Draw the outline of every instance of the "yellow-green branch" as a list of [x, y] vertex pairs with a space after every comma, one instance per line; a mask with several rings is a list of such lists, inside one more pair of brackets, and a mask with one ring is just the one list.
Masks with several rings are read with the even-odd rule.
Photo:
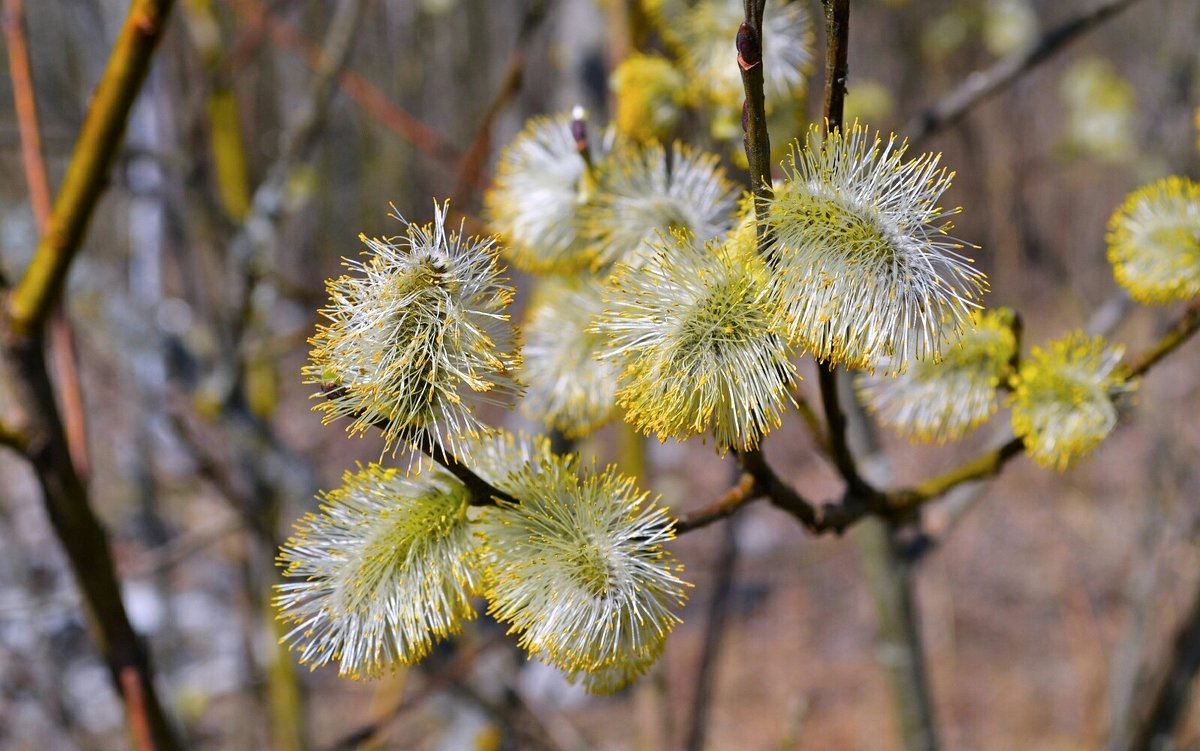
[[70, 163], [55, 202], [48, 230], [43, 236], [33, 258], [9, 300], [8, 309], [12, 332], [19, 336], [28, 335], [41, 327], [52, 302], [60, 293], [71, 264], [80, 246], [95, 206], [108, 181], [108, 174], [119, 146], [129, 112], [148, 70], [154, 48], [161, 37], [167, 14], [174, 0], [134, 0], [102, 78], [96, 90]]
[[1184, 343], [1200, 328], [1200, 299], [1190, 303], [1180, 318], [1161, 336], [1159, 340], [1146, 351], [1131, 359], [1125, 367], [1130, 378], [1141, 376], [1157, 363]]

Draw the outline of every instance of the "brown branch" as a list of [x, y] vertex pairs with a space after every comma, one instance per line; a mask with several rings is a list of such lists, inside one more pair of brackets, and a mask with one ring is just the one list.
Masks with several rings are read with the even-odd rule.
[[1176, 627], [1169, 648], [1163, 657], [1161, 666], [1150, 687], [1142, 693], [1143, 701], [1132, 740], [1121, 751], [1149, 751], [1170, 746], [1169, 742], [1185, 716], [1196, 675], [1200, 670], [1200, 587], [1194, 591], [1188, 612]]
[[743, 473], [736, 484], [715, 501], [701, 509], [685, 514], [678, 519], [675, 529], [678, 534], [689, 532], [706, 526], [729, 516], [752, 501], [762, 497], [754, 476], [748, 473]]
[[35, 93], [32, 83], [28, 51], [24, 29], [23, 0], [4, 0], [3, 29], [8, 53], [10, 77], [21, 146], [22, 161], [34, 215], [39, 231], [45, 232], [51, 213], [51, 192], [42, 153], [42, 142], [37, 118]]
[[826, 48], [825, 71], [824, 112], [826, 131], [841, 130], [843, 123], [844, 104], [848, 71], [848, 38], [849, 0], [822, 0], [826, 18]]
[[1056, 54], [1087, 31], [1131, 6], [1140, 0], [1103, 0], [1090, 9], [1048, 31], [1026, 49], [1012, 54], [985, 69], [971, 73], [959, 86], [915, 116], [905, 125], [904, 132], [908, 134], [910, 142], [915, 146], [942, 129], [958, 121], [973, 107], [997, 93], [1042, 62]]
[[120, 144], [128, 114], [149, 67], [153, 52], [161, 36], [172, 0], [136, 0], [132, 5], [103, 76], [95, 91], [77, 143], [52, 212], [48, 230], [42, 237], [34, 256], [8, 302], [9, 325], [15, 335], [26, 336], [42, 327], [52, 301], [60, 295], [68, 271], [77, 252], [96, 204], [107, 182], [109, 170]]
[[1020, 439], [1014, 437], [1001, 446], [985, 453], [949, 471], [911, 487], [890, 490], [848, 491], [840, 499], [818, 503], [807, 500], [778, 475], [758, 450], [745, 452], [739, 457], [744, 472], [738, 483], [714, 502], [682, 516], [675, 529], [681, 534], [698, 529], [730, 516], [743, 506], [760, 498], [766, 498], [775, 506], [795, 517], [811, 532], [818, 534], [831, 532], [839, 534], [869, 515], [897, 519], [906, 516], [919, 506], [938, 499], [958, 486], [996, 476], [1009, 461], [1023, 453], [1024, 445]]
[[1200, 327], [1200, 298], [1188, 305], [1179, 319], [1161, 336], [1159, 340], [1146, 351], [1126, 362], [1125, 369], [1129, 378], [1141, 376], [1161, 360], [1187, 341]]
[[495, 487], [479, 476], [447, 450], [431, 433], [420, 429], [410, 440], [411, 444], [434, 460], [457, 478], [471, 494], [471, 504], [477, 506], [494, 505], [498, 502], [517, 504], [518, 500], [506, 492]]
[[25, 406], [26, 437], [23, 447], [40, 484], [48, 519], [65, 552], [86, 606], [92, 640], [122, 698], [132, 730], [147, 739], [139, 744], [162, 751], [181, 747], [156, 692], [148, 651], [131, 625], [124, 607], [105, 528], [91, 507], [86, 484], [76, 469], [48, 371], [43, 333], [46, 316], [60, 296], [70, 266], [78, 252], [89, 221], [105, 185], [132, 105], [146, 74], [172, 4], [170, 0], [134, 0], [91, 103], [47, 227], [25, 273], [6, 303], [7, 329], [0, 338], [0, 346], [16, 377], [11, 385], [16, 392], [15, 403]]
[[[394, 131], [422, 152], [430, 155], [451, 166], [457, 164], [461, 157], [459, 149], [432, 129], [394, 103], [377, 87], [355, 70], [347, 68], [341, 70], [337, 77], [338, 87], [372, 118]], [[298, 55], [312, 68], [318, 67], [321, 59], [320, 47], [307, 38], [291, 25], [275, 16], [258, 0], [231, 0], [230, 4], [235, 12], [243, 21], [255, 27], [262, 26], [276, 43]]]
[[484, 115], [475, 137], [462, 158], [456, 186], [451, 201], [452, 205], [465, 205], [472, 191], [486, 180], [484, 166], [491, 147], [491, 134], [496, 119], [512, 101], [520, 90], [525, 71], [525, 51], [533, 36], [548, 14], [549, 0], [531, 0], [526, 10], [518, 32], [514, 50], [510, 55], [500, 86]]
[[[28, 437], [24, 452], [31, 463], [42, 490], [45, 509], [53, 530], [63, 547], [84, 601], [92, 640], [124, 702], [131, 728], [146, 722], [156, 751], [171, 751], [182, 747], [157, 695], [148, 651], [129, 621], [124, 605], [106, 530], [91, 507], [87, 488], [74, 469], [45, 361], [43, 342], [41, 336], [9, 337], [3, 339], [4, 355], [19, 376], [12, 384], [17, 402], [27, 406]], [[139, 689], [135, 696], [126, 690], [126, 671], [135, 674]]]
[[[826, 47], [824, 100], [825, 132], [840, 131], [842, 127], [848, 63], [849, 0], [822, 0], [826, 18]], [[875, 492], [862, 477], [847, 442], [846, 417], [841, 407], [838, 385], [840, 378], [832, 363], [818, 363], [818, 375], [821, 400], [826, 419], [828, 443], [831, 457], [839, 473], [846, 482], [849, 490], [856, 495], [869, 499]]]
[[[764, 88], [764, 64], [762, 58], [762, 22], [765, 0], [744, 0], [745, 20], [738, 29], [735, 41], [745, 95], [743, 118], [744, 145], [750, 172], [751, 191], [756, 198], [756, 213], [759, 209], [759, 204], [770, 200], [773, 195], [771, 176], [770, 145], [767, 123]], [[764, 222], [758, 221], [758, 238], [761, 246], [766, 231]]]
[[[36, 224], [41, 235], [46, 235], [50, 223], [52, 204], [48, 175], [44, 159], [24, 25], [23, 0], [5, 0], [3, 24], [21, 145], [22, 162]], [[86, 421], [73, 336], [60, 298], [53, 306], [50, 316], [52, 352], [59, 379], [60, 395], [72, 458], [78, 473], [86, 478], [90, 472], [86, 438]]]
[[119, 681], [126, 699], [130, 729], [130, 733], [135, 751], [155, 751], [155, 746], [149, 723], [146, 716], [144, 699], [137, 672], [130, 666], [126, 666], [119, 672]]

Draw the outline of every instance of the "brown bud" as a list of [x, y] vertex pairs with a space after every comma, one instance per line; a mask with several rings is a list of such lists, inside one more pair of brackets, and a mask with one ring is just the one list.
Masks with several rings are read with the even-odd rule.
[[570, 126], [570, 131], [575, 143], [576, 150], [582, 153], [587, 149], [588, 139], [586, 117], [585, 113], [582, 107], [577, 106], [573, 111]]
[[762, 55], [761, 45], [756, 32], [748, 23], [743, 22], [739, 27], [736, 37], [736, 46], [739, 66], [744, 70], [749, 70], [761, 63]]

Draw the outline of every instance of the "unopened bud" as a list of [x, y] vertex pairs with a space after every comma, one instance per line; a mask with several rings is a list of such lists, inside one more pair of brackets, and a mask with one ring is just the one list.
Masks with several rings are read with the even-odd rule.
[[739, 66], [744, 70], [749, 70], [761, 63], [762, 55], [761, 45], [756, 32], [748, 23], [743, 22], [739, 27], [736, 37], [736, 46]]
[[576, 105], [572, 111], [572, 119], [570, 125], [570, 131], [575, 143], [576, 150], [582, 153], [587, 149], [588, 143], [588, 139], [586, 117], [586, 111], [582, 106]]

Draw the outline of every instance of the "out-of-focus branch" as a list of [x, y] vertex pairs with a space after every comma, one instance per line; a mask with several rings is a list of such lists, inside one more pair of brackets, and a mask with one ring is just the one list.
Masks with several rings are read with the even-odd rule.
[[[394, 103], [373, 84], [355, 70], [341, 69], [336, 80], [341, 90], [371, 117], [403, 137], [419, 150], [452, 166], [458, 163], [461, 155], [456, 147], [420, 121]], [[297, 54], [311, 67], [317, 69], [321, 59], [321, 49], [292, 26], [273, 14], [258, 0], [229, 0], [236, 14], [246, 23], [265, 27], [272, 40]]]
[[735, 571], [738, 558], [736, 519], [724, 526], [722, 540], [715, 565], [714, 578], [704, 634], [700, 661], [694, 682], [695, 690], [689, 715], [684, 747], [685, 751], [703, 751], [708, 727], [710, 723], [710, 708], [719, 660], [720, 647], [729, 613]]
[[1193, 683], [1200, 668], [1200, 587], [1196, 587], [1188, 611], [1176, 629], [1167, 652], [1163, 657], [1161, 669], [1149, 689], [1143, 693], [1144, 702], [1140, 710], [1136, 730], [1126, 751], [1151, 751], [1170, 746], [1170, 740], [1184, 716]]
[[[22, 162], [38, 233], [44, 236], [48, 232], [52, 208], [52, 198], [44, 158], [24, 25], [23, 0], [4, 0], [3, 24], [21, 146]], [[58, 380], [67, 437], [76, 471], [85, 478], [90, 474], [86, 437], [86, 421], [74, 342], [64, 306], [60, 297], [54, 304], [50, 315], [51, 343]]]
[[913, 117], [906, 125], [904, 131], [915, 146], [935, 133], [959, 120], [973, 107], [1002, 90], [1038, 65], [1064, 49], [1066, 45], [1140, 0], [1102, 0], [1090, 9], [1048, 31], [1027, 48], [1012, 54], [985, 69], [971, 73], [960, 85], [942, 98]]
[[[55, 534], [63, 546], [86, 607], [92, 639], [122, 697], [131, 729], [146, 725], [156, 751], [170, 751], [181, 747], [157, 694], [148, 651], [131, 624], [124, 606], [106, 531], [90, 505], [87, 489], [73, 466], [45, 360], [41, 336], [9, 337], [3, 344], [4, 354], [20, 376], [12, 385], [18, 402], [27, 406], [28, 440], [24, 448], [42, 489], [45, 508]], [[127, 692], [131, 672], [139, 687], [136, 693]]]
[[22, 162], [34, 216], [40, 231], [44, 233], [51, 214], [51, 193], [42, 153], [41, 136], [37, 118], [35, 93], [32, 84], [27, 43], [24, 29], [23, 0], [4, 0], [3, 29], [8, 55], [10, 76], [21, 147]]
[[472, 191], [482, 182], [484, 166], [491, 147], [491, 132], [496, 119], [511, 102], [520, 90], [525, 70], [525, 51], [533, 36], [540, 27], [548, 14], [550, 0], [530, 0], [521, 23], [513, 51], [510, 56], [500, 85], [484, 115], [475, 137], [461, 160], [456, 187], [452, 195], [451, 205], [465, 206]]
[[9, 326], [18, 337], [30, 335], [41, 327], [52, 302], [60, 293], [97, 201], [107, 182], [109, 169], [118, 150], [128, 114], [148, 70], [153, 52], [161, 36], [172, 0], [136, 0], [132, 5], [104, 74], [94, 93], [81, 133], [53, 208], [48, 230], [42, 237], [34, 256], [8, 302]]
[[749, 473], [743, 473], [736, 484], [714, 502], [701, 509], [681, 516], [675, 526], [676, 532], [681, 534], [704, 527], [731, 515], [744, 506], [762, 496], [754, 476]]
[[1200, 327], [1200, 299], [1188, 304], [1183, 313], [1149, 349], [1127, 361], [1125, 369], [1129, 377], [1137, 377], [1143, 375], [1152, 367], [1188, 340]]
[[124, 607], [106, 532], [90, 505], [87, 487], [73, 459], [46, 364], [43, 330], [46, 316], [61, 293], [69, 268], [79, 249], [89, 221], [107, 180], [132, 105], [139, 91], [172, 4], [170, 0], [134, 0], [92, 101], [48, 224], [26, 272], [6, 302], [7, 331], [0, 341], [6, 361], [13, 371], [14, 402], [24, 407], [25, 453], [40, 483], [47, 515], [65, 551], [85, 603], [92, 638], [125, 705], [127, 719], [140, 749], [172, 750], [181, 747], [156, 692], [147, 648], [133, 629]]

